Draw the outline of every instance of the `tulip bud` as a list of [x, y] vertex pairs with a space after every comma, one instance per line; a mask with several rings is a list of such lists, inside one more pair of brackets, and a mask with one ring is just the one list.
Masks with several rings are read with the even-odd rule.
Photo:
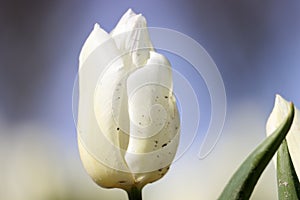
[[[291, 158], [296, 172], [298, 177], [300, 177], [300, 112], [299, 110], [295, 108], [295, 113], [293, 122], [291, 127], [286, 137], [288, 147]], [[277, 129], [287, 116], [288, 115], [290, 103], [283, 98], [279, 95], [276, 95], [275, 104], [273, 109], [270, 115], [266, 125], [266, 129], [267, 135], [271, 134]]]
[[112, 32], [108, 35], [97, 23], [83, 46], [79, 58], [79, 100], [77, 129], [79, 150], [82, 162], [87, 172], [98, 185], [107, 188], [121, 188], [128, 191], [134, 188], [141, 189], [148, 183], [154, 182], [165, 175], [175, 156], [179, 141], [180, 120], [174, 95], [172, 89], [172, 73], [170, 64], [164, 56], [154, 51], [152, 46], [144, 17], [140, 14], [135, 14], [130, 8], [124, 15]]

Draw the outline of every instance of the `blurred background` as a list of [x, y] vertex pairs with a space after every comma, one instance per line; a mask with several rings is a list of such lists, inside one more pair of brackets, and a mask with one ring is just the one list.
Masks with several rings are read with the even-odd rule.
[[[82, 167], [77, 150], [76, 130], [72, 114], [72, 90], [78, 67], [78, 58], [81, 47], [92, 29], [94, 23], [98, 22], [107, 32], [112, 29], [126, 10], [130, 8], [146, 17], [149, 26], [174, 29], [193, 38], [205, 48], [217, 65], [225, 84], [227, 99], [227, 113], [225, 125], [219, 143], [211, 154], [205, 160], [200, 160], [197, 155], [201, 141], [197, 139], [183, 157], [173, 164], [169, 172], [163, 179], [146, 187], [144, 193], [144, 200], [163, 199], [187, 199], [191, 200], [202, 199], [216, 199], [235, 170], [256, 145], [265, 138], [265, 123], [273, 106], [275, 94], [280, 94], [300, 108], [300, 93], [298, 87], [300, 83], [300, 2], [295, 0], [280, 1], [275, 0], [253, 1], [182, 0], [124, 1], [111, 0], [85, 1], [74, 0], [42, 1], [0, 0], [0, 162], [0, 200], [21, 200], [114, 199], [123, 200], [127, 198], [125, 192], [117, 189], [103, 189], [94, 184]], [[274, 166], [270, 164], [257, 185], [251, 199], [277, 199]]]

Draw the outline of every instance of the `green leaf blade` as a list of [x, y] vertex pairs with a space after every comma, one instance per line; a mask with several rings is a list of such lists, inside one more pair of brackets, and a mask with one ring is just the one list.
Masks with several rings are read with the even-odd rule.
[[218, 199], [221, 200], [240, 200], [249, 199], [256, 184], [259, 178], [273, 156], [285, 138], [292, 124], [294, 116], [294, 107], [292, 103], [290, 105], [290, 111], [287, 117], [283, 123], [268, 137], [249, 155], [232, 177], [226, 186], [222, 193]]
[[286, 140], [284, 140], [281, 145], [278, 151], [277, 156], [277, 174], [278, 194], [279, 200], [293, 200], [300, 199], [300, 184], [293, 165], [289, 152], [288, 147]]

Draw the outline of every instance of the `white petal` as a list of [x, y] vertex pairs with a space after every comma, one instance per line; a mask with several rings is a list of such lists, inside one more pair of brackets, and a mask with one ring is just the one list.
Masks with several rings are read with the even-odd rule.
[[104, 71], [103, 75], [97, 84], [94, 99], [94, 108], [97, 121], [102, 131], [111, 141], [118, 148], [120, 148], [122, 158], [127, 148], [129, 139], [129, 125], [128, 106], [127, 89], [126, 85], [127, 75], [127, 71], [120, 61], [123, 59], [119, 58], [115, 62], [111, 63], [109, 67]]
[[[81, 64], [79, 72], [79, 98], [78, 121], [77, 127], [79, 144], [79, 148], [84, 165], [91, 176], [98, 184], [104, 187], [123, 187], [124, 181], [130, 185], [133, 180], [131, 174], [120, 172], [121, 171], [128, 172], [128, 168], [124, 160], [124, 157], [119, 148], [119, 136], [116, 131], [114, 118], [107, 116], [112, 113], [107, 112], [107, 108], [102, 106], [108, 104], [112, 101], [112, 97], [106, 97], [101, 94], [111, 95], [111, 89], [115, 82], [109, 83], [107, 82], [114, 78], [114, 74], [121, 76], [123, 75], [118, 72], [122, 72], [123, 64], [119, 51], [114, 42], [107, 33], [95, 27], [95, 29], [85, 44], [81, 54], [85, 60]], [[103, 36], [98, 35], [99, 31]], [[109, 74], [113, 74], [110, 78]], [[98, 92], [100, 88], [101, 93]]]
[[267, 135], [269, 135], [273, 133], [280, 125], [286, 118], [288, 115], [290, 105], [289, 102], [288, 102], [279, 95], [276, 95], [274, 107], [268, 119], [266, 126], [266, 131]]
[[[295, 113], [293, 122], [291, 127], [286, 137], [289, 150], [292, 161], [296, 172], [298, 177], [300, 177], [300, 112], [299, 110], [295, 108]], [[271, 134], [277, 129], [287, 116], [289, 111], [289, 102], [284, 99], [279, 95], [276, 95], [276, 98], [274, 107], [267, 122], [266, 131], [267, 129], [267, 135]]]
[[136, 16], [136, 13], [131, 10], [133, 9], [128, 9], [126, 13], [122, 16], [118, 23], [116, 27], [117, 27], [119, 28], [117, 29], [116, 28], [110, 33], [113, 34], [114, 34], [114, 31], [121, 31], [119, 30], [118, 29], [120, 28], [129, 29], [126, 27], [129, 21], [132, 17]]
[[81, 66], [90, 54], [99, 46], [111, 38], [107, 32], [101, 28], [99, 24], [96, 23], [93, 30], [88, 37], [83, 46], [79, 56], [79, 62], [80, 62], [79, 66]]
[[130, 75], [127, 81], [127, 85], [128, 89], [127, 93], [129, 98], [128, 106], [130, 118], [130, 136], [129, 143], [125, 159], [130, 169], [135, 175], [136, 180], [142, 182], [153, 181], [158, 179], [167, 171], [168, 167], [174, 159], [179, 141], [179, 116], [174, 96], [172, 92], [172, 75], [169, 62], [162, 56], [152, 51], [150, 58], [147, 64], [143, 67], [139, 68]]
[[139, 67], [145, 65], [149, 57], [149, 51], [153, 49], [148, 32], [147, 27], [146, 19], [140, 14], [135, 14], [130, 8], [123, 16], [115, 28], [111, 33], [111, 35], [114, 39], [118, 47], [123, 53], [128, 55], [124, 58], [126, 66], [134, 65], [134, 67]]

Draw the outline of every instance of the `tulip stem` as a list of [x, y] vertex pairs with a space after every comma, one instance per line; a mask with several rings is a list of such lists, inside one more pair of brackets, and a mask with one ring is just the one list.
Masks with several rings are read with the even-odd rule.
[[138, 189], [137, 187], [132, 187], [131, 190], [127, 191], [128, 196], [129, 200], [142, 200], [142, 189]]

